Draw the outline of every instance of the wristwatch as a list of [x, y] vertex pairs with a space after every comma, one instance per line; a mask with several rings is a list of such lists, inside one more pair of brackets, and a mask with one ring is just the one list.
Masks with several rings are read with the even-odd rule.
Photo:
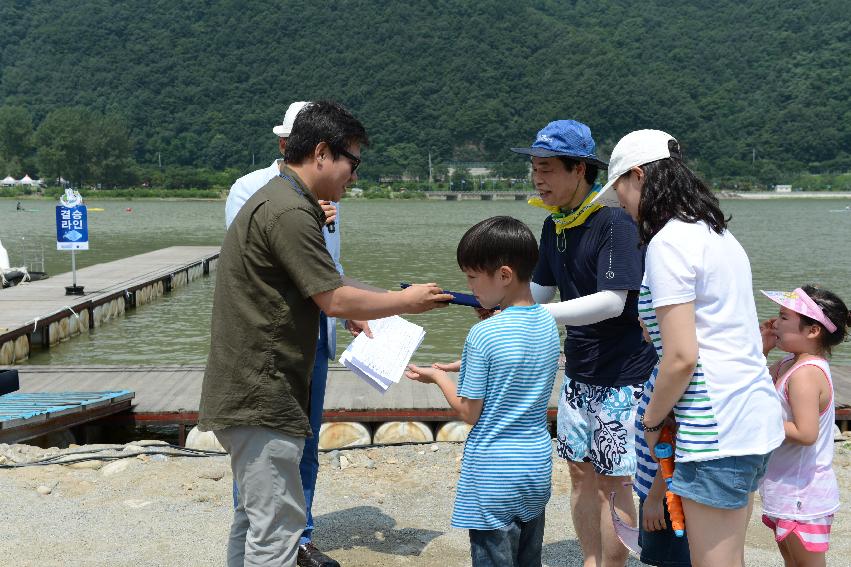
[[665, 420], [663, 419], [658, 425], [654, 426], [647, 426], [645, 423], [645, 418], [646, 414], [642, 414], [639, 421], [642, 430], [648, 432], [653, 432], [658, 431], [664, 426]]

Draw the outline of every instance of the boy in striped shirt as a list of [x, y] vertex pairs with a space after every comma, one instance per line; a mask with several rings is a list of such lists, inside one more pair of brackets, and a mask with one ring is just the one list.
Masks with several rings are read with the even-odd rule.
[[[468, 281], [470, 288], [484, 308], [501, 308], [499, 314], [474, 325], [466, 339], [461, 360], [450, 364], [434, 364], [430, 367], [410, 366], [406, 374], [410, 379], [438, 385], [451, 406], [465, 422], [473, 425], [466, 442], [451, 526], [469, 530], [473, 567], [540, 566], [544, 527], [544, 511], [550, 496], [552, 464], [552, 448], [546, 412], [558, 366], [560, 342], [556, 323], [547, 310], [533, 301], [529, 283], [538, 257], [536, 240], [527, 226], [514, 218], [503, 216], [484, 220], [467, 231], [458, 245], [457, 260]], [[446, 371], [459, 371], [457, 387]]]

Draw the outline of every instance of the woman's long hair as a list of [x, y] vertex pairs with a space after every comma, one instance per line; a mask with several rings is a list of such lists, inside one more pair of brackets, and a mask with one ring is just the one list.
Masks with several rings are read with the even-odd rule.
[[705, 183], [699, 178], [677, 156], [648, 163], [641, 166], [645, 176], [638, 209], [638, 226], [641, 243], [646, 245], [662, 229], [669, 220], [676, 219], [689, 223], [704, 221], [719, 235], [726, 229], [729, 218], [725, 219], [717, 199]]

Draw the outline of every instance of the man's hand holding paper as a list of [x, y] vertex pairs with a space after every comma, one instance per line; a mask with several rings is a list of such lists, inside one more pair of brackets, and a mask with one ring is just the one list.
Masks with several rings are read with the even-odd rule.
[[357, 337], [362, 331], [369, 338], [374, 338], [368, 321], [356, 320], [347, 320], [345, 323], [345, 328], [350, 332], [353, 337]]

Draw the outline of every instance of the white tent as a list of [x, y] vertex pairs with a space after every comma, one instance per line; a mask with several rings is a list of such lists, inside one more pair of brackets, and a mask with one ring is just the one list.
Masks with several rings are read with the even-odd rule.
[[1, 181], [0, 180], [0, 185], [5, 186], [14, 186], [19, 184], [20, 182], [12, 177], [8, 176]]
[[28, 174], [24, 174], [26, 175], [21, 179], [19, 183], [22, 185], [33, 185], [38, 183], [34, 181], [33, 181]]

